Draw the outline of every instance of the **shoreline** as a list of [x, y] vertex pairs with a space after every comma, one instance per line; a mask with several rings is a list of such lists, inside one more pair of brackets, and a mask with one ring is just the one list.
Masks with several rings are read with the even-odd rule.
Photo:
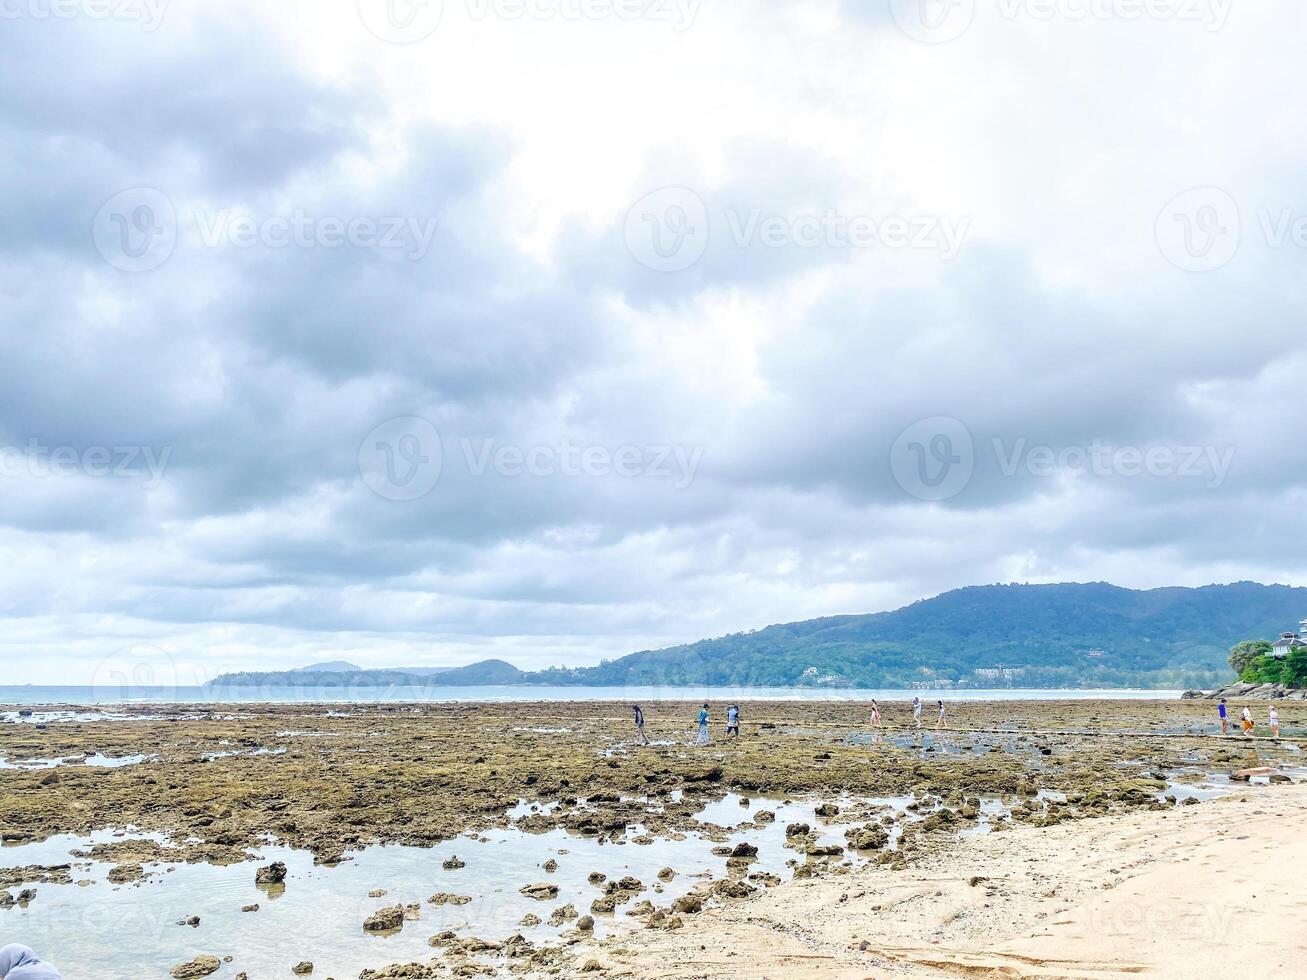
[[956, 978], [960, 976], [1121, 977], [1146, 973], [1185, 980], [1234, 972], [1250, 976], [1289, 976], [1307, 952], [1299, 925], [1307, 902], [1307, 885], [1290, 870], [1307, 865], [1307, 838], [1292, 832], [1307, 816], [1307, 785], [1247, 791], [1196, 807], [1099, 817], [1051, 828], [1019, 826], [1000, 834], [962, 840], [901, 871], [871, 866], [836, 877], [787, 882], [754, 900], [688, 917], [683, 929], [610, 938], [575, 955], [576, 965], [592, 957], [610, 977], [709, 978], [725, 970], [742, 980], [783, 975], [801, 980], [863, 980], [868, 977]]
[[[626, 702], [424, 703], [141, 705], [0, 724], [0, 836], [11, 849], [6, 879], [15, 891], [36, 883], [37, 899], [1, 922], [34, 924], [85, 977], [110, 937], [71, 928], [100, 922], [63, 910], [94, 899], [108, 920], [131, 911], [163, 925], [200, 915], [199, 931], [160, 929], [149, 966], [171, 969], [185, 950], [233, 956], [237, 965], [218, 980], [281, 975], [279, 933], [304, 934], [293, 953], [338, 978], [419, 958], [432, 976], [478, 965], [501, 972], [570, 970], [567, 957], [608, 941], [575, 928], [576, 916], [593, 915], [596, 933], [617, 932], [637, 945], [675, 919], [688, 936], [701, 914], [672, 908], [691, 891], [706, 903], [705, 923], [806, 891], [868, 873], [895, 881], [968, 848], [1106, 819], [1197, 811], [1213, 796], [1249, 792], [1243, 770], [1283, 769], [1287, 779], [1307, 780], [1307, 769], [1290, 741], [1215, 735], [1215, 711], [1210, 702], [1097, 699], [953, 702], [947, 727], [915, 729], [906, 703], [883, 701], [884, 726], [871, 732], [864, 701], [743, 701], [742, 735], [727, 739], [718, 702], [707, 747], [694, 746], [696, 700], [646, 703], [648, 747], [638, 742]], [[363, 935], [361, 923], [389, 902], [421, 910], [398, 935], [374, 945]], [[290, 866], [284, 899], [254, 890], [254, 869], [271, 860]], [[1281, 710], [1287, 736], [1307, 735], [1307, 707], [1297, 702]], [[613, 895], [585, 877], [596, 872], [636, 884]], [[518, 892], [544, 884], [563, 888], [538, 904]]]

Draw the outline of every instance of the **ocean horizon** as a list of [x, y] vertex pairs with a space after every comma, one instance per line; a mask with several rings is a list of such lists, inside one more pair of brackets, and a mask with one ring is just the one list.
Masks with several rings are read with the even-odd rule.
[[637, 702], [701, 700], [779, 701], [783, 700], [822, 701], [910, 700], [913, 696], [950, 702], [1020, 700], [1166, 700], [1180, 697], [1180, 689], [1095, 688], [898, 689], [888, 688], [807, 688], [723, 686], [464, 686], [367, 686], [319, 685], [308, 687], [200, 687], [33, 685], [0, 686], [0, 705], [20, 706], [69, 705], [321, 703], [326, 704], [373, 703], [413, 703], [630, 701]]

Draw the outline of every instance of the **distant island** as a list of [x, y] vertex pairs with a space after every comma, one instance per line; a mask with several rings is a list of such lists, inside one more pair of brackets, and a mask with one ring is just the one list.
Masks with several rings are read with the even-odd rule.
[[977, 586], [959, 589], [888, 612], [830, 617], [769, 627], [660, 650], [638, 652], [593, 666], [523, 671], [500, 659], [454, 668], [404, 668], [365, 670], [341, 661], [290, 671], [222, 675], [209, 686], [369, 686], [482, 686], [486, 685], [876, 687], [983, 688], [1006, 687], [1211, 687], [1230, 680], [1228, 658], [1232, 641], [1247, 636], [1276, 636], [1285, 622], [1297, 622], [1307, 609], [1307, 589], [1247, 582], [1194, 588], [1127, 589], [1105, 583]]

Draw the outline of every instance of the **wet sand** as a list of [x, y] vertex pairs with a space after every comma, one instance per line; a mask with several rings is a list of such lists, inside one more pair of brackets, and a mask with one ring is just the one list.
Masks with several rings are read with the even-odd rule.
[[[1014, 883], [1032, 863], [1075, 895], [1086, 895], [1092, 861], [1063, 859], [1117, 822], [1165, 836], [1176, 821], [1215, 820], [1242, 796], [1300, 808], [1280, 817], [1302, 819], [1299, 787], [1230, 784], [1229, 773], [1266, 764], [1303, 777], [1294, 737], [1307, 729], [1307, 704], [1281, 705], [1286, 740], [1215, 738], [1214, 706], [1204, 701], [1020, 702], [950, 703], [947, 731], [915, 733], [906, 704], [884, 704], [886, 728], [876, 740], [862, 703], [744, 702], [742, 738], [727, 741], [718, 716], [709, 748], [692, 748], [694, 703], [645, 704], [653, 746], [638, 746], [625, 704], [590, 702], [547, 704], [151, 706], [42, 717], [42, 724], [0, 724], [0, 834], [15, 855], [42, 847], [40, 864], [58, 865], [69, 844], [110, 828], [133, 828], [101, 840], [66, 877], [140, 865], [148, 889], [174, 871], [196, 868], [195, 888], [207, 888], [204, 867], [235, 867], [228, 905], [211, 910], [186, 945], [161, 932], [159, 957], [174, 946], [233, 956], [218, 977], [241, 970], [242, 937], [255, 946], [254, 928], [236, 915], [252, 886], [253, 862], [281, 854], [293, 868], [287, 889], [325, 889], [331, 910], [356, 934], [364, 917], [379, 909], [348, 864], [377, 869], [378, 886], [404, 882], [404, 902], [422, 903], [429, 892], [476, 893], [464, 912], [428, 906], [401, 938], [367, 947], [370, 965], [417, 961], [434, 976], [453, 972], [574, 973], [593, 959], [592, 971], [681, 976], [696, 942], [760, 977], [809, 969], [815, 975], [893, 975], [892, 969], [960, 976], [970, 970], [909, 951], [939, 946], [960, 955], [1041, 958], [1037, 945], [1006, 948], [1023, 937], [994, 931], [1006, 916], [1026, 927]], [[565, 866], [556, 873], [575, 916], [517, 930], [517, 887], [547, 880], [545, 841]], [[640, 889], [597, 911], [595, 930], [575, 928], [607, 886], [586, 884], [565, 858], [573, 850], [615, 882], [627, 868], [640, 868]], [[489, 888], [489, 859], [452, 878], [426, 856], [473, 847], [474, 840], [502, 864]], [[284, 954], [289, 961], [327, 959], [330, 941], [302, 929], [303, 944]], [[50, 877], [48, 869], [8, 868], [3, 880], [13, 891]], [[88, 884], [114, 903], [136, 886], [110, 879]], [[664, 860], [684, 877], [657, 883], [643, 866]], [[1268, 841], [1259, 815], [1250, 814], [1249, 852]], [[51, 880], [31, 909], [76, 887]], [[1052, 899], [1030, 915], [1068, 917]], [[761, 846], [759, 856], [728, 856], [738, 843]], [[929, 882], [942, 894], [898, 900]], [[1142, 841], [1132, 860], [1157, 864]], [[706, 910], [674, 904], [701, 895]], [[1096, 846], [1116, 854], [1125, 845], [1105, 839]], [[352, 952], [338, 961], [356, 971], [361, 960]], [[782, 823], [810, 824], [792, 837]]]

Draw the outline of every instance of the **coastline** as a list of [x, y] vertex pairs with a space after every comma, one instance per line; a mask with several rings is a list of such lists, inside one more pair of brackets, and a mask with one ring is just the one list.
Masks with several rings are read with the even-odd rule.
[[[653, 976], [664, 932], [688, 937], [721, 921], [751, 944], [749, 919], [769, 916], [779, 936], [816, 935], [825, 904], [803, 911], [811, 894], [879, 916], [873, 886], [941, 876], [977, 846], [994, 862], [1026, 860], [1044, 832], [1205, 810], [1213, 797], [1251, 793], [1270, 800], [1299, 786], [1247, 786], [1240, 773], [1285, 770], [1285, 780], [1307, 780], [1301, 757], [1290, 740], [1220, 738], [1210, 702], [1064, 699], [951, 702], [947, 726], [916, 731], [907, 702], [883, 701], [884, 725], [871, 731], [865, 701], [743, 701], [742, 735], [725, 738], [723, 704], [714, 702], [710, 745], [694, 746], [698, 700], [646, 704], [648, 747], [638, 742], [626, 701], [426, 703], [135, 705], [9, 720], [0, 725], [0, 831], [6, 846], [4, 880], [16, 893], [35, 885], [36, 897], [0, 915], [12, 932], [58, 949], [86, 980], [114, 980], [130, 965], [167, 970], [198, 954], [234, 957], [218, 980], [282, 975], [299, 960], [315, 962], [321, 975], [342, 978], [395, 963], [421, 963], [408, 977], [469, 973], [572, 975], [595, 958], [598, 971]], [[908, 917], [904, 935], [860, 933], [894, 969], [919, 969], [893, 949], [930, 946], [935, 925]], [[107, 926], [127, 919], [149, 923], [134, 963], [96, 961], [113, 943]], [[365, 919], [394, 906], [407, 924], [379, 939], [361, 929]], [[283, 893], [256, 888], [255, 870], [274, 861], [289, 868]], [[1286, 736], [1307, 737], [1307, 708], [1298, 702], [1282, 709]], [[957, 934], [958, 949], [990, 950], [991, 938]], [[830, 964], [867, 974], [862, 950]], [[621, 948], [637, 956], [647, 943], [653, 960], [623, 967]], [[778, 956], [835, 956], [766, 945]], [[203, 921], [192, 930], [175, 927], [192, 916]], [[726, 941], [712, 932], [699, 945]]]
[[1050, 828], [1019, 826], [999, 834], [964, 839], [900, 871], [871, 866], [836, 877], [788, 882], [753, 901], [691, 916], [680, 931], [647, 931], [604, 941], [575, 959], [594, 958], [606, 975], [686, 980], [727, 975], [743, 980], [781, 976], [810, 980], [861, 980], [868, 977], [1119, 977], [1148, 974], [1183, 980], [1233, 974], [1262, 977], [1290, 976], [1301, 967], [1307, 948], [1300, 926], [1307, 903], [1307, 885], [1291, 869], [1307, 866], [1307, 838], [1291, 831], [1307, 818], [1307, 785], [1251, 790], [1200, 806], [1101, 817]]

